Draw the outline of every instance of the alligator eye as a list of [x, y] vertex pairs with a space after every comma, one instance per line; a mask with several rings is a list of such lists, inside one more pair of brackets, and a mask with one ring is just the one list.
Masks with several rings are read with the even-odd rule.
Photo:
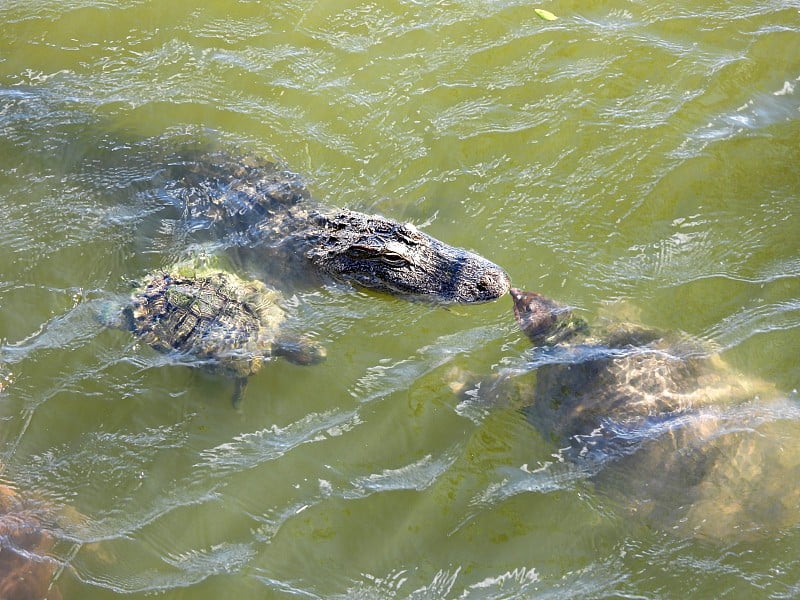
[[392, 267], [401, 267], [405, 266], [410, 262], [403, 255], [396, 252], [390, 251], [383, 251], [380, 256], [380, 260], [386, 264]]
[[373, 248], [366, 246], [354, 246], [346, 250], [345, 254], [350, 260], [367, 261], [379, 261], [391, 267], [396, 268], [406, 266], [410, 261], [400, 253], [390, 250]]

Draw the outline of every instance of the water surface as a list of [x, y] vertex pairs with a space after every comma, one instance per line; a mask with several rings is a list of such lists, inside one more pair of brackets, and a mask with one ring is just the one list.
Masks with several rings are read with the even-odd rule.
[[[229, 407], [230, 382], [175, 363], [96, 321], [96, 306], [129, 290], [129, 281], [196, 252], [156, 182], [177, 147], [223, 147], [272, 158], [305, 175], [315, 198], [412, 222], [448, 243], [469, 248], [506, 267], [516, 285], [556, 297], [589, 317], [620, 304], [647, 324], [700, 337], [742, 372], [772, 381], [792, 408], [800, 381], [800, 244], [797, 232], [800, 180], [800, 8], [798, 2], [564, 2], [540, 5], [560, 17], [552, 23], [538, 18], [529, 2], [474, 0], [439, 2], [188, 2], [11, 0], [0, 5], [0, 242], [0, 454], [3, 478], [21, 490], [82, 514], [54, 531], [59, 586], [65, 598], [143, 597], [159, 591], [166, 598], [398, 597], [463, 598], [558, 597], [793, 597], [800, 591], [800, 529], [787, 527], [720, 542], [694, 538], [628, 514], [574, 468], [552, 456], [557, 450], [512, 404], [493, 405], [455, 395], [449, 384], [456, 370], [488, 375], [525, 368], [530, 346], [513, 324], [510, 300], [448, 309], [387, 298], [340, 286], [307, 290], [290, 298], [299, 326], [327, 346], [328, 361], [309, 369], [277, 361], [252, 379], [241, 414]], [[790, 433], [800, 426], [789, 408], [774, 417]]]

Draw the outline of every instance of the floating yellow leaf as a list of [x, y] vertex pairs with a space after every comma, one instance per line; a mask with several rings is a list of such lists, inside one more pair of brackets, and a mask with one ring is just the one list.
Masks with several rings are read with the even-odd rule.
[[549, 11], [542, 9], [536, 8], [538, 9], [534, 9], [537, 15], [543, 19], [551, 21], [555, 20], [559, 18]]

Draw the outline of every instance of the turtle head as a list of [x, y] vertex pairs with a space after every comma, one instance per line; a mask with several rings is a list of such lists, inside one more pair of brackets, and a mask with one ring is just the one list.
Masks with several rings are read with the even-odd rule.
[[326, 349], [307, 336], [301, 336], [279, 335], [275, 339], [272, 345], [271, 354], [277, 356], [281, 356], [290, 362], [300, 365], [309, 365], [318, 364], [326, 360], [327, 354]]
[[587, 331], [588, 327], [584, 320], [574, 315], [571, 309], [535, 292], [524, 291], [517, 288], [510, 288], [510, 294], [513, 300], [515, 317], [520, 327], [535, 346], [551, 346], [566, 341], [575, 335]]
[[131, 329], [130, 324], [130, 316], [126, 310], [122, 302], [116, 299], [104, 299], [95, 303], [93, 307], [93, 315], [99, 324], [105, 327], [115, 329]]

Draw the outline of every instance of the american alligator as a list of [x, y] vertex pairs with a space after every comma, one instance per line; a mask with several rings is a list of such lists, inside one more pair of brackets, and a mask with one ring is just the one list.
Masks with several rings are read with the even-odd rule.
[[166, 194], [178, 202], [191, 231], [209, 233], [211, 238], [221, 239], [245, 267], [273, 286], [299, 280], [334, 281], [353, 284], [381, 292], [410, 299], [422, 299], [445, 303], [474, 303], [495, 300], [509, 290], [509, 278], [501, 268], [484, 258], [466, 250], [450, 246], [420, 231], [411, 224], [347, 209], [326, 207], [313, 202], [300, 177], [261, 159], [233, 158], [223, 152], [175, 162], [167, 173]]
[[498, 377], [479, 388], [484, 400], [516, 406], [539, 432], [558, 447], [558, 455], [586, 475], [607, 498], [639, 518], [682, 535], [728, 541], [751, 538], [800, 524], [800, 488], [794, 483], [800, 475], [800, 409], [795, 400], [781, 396], [770, 383], [741, 375], [702, 343], [687, 336], [660, 331], [630, 323], [611, 322], [603, 326], [592, 326], [565, 306], [539, 294], [511, 288], [510, 292], [518, 325], [534, 345], [527, 371]]
[[286, 314], [278, 303], [281, 294], [258, 281], [245, 281], [233, 274], [208, 267], [186, 264], [145, 277], [129, 303], [118, 311], [106, 306], [105, 324], [123, 327], [158, 351], [188, 356], [210, 370], [234, 379], [233, 406], [237, 407], [243, 398], [249, 376], [259, 371], [265, 362], [272, 357], [281, 356], [296, 364], [309, 365], [325, 360], [325, 350], [306, 337], [289, 333], [282, 327]]

